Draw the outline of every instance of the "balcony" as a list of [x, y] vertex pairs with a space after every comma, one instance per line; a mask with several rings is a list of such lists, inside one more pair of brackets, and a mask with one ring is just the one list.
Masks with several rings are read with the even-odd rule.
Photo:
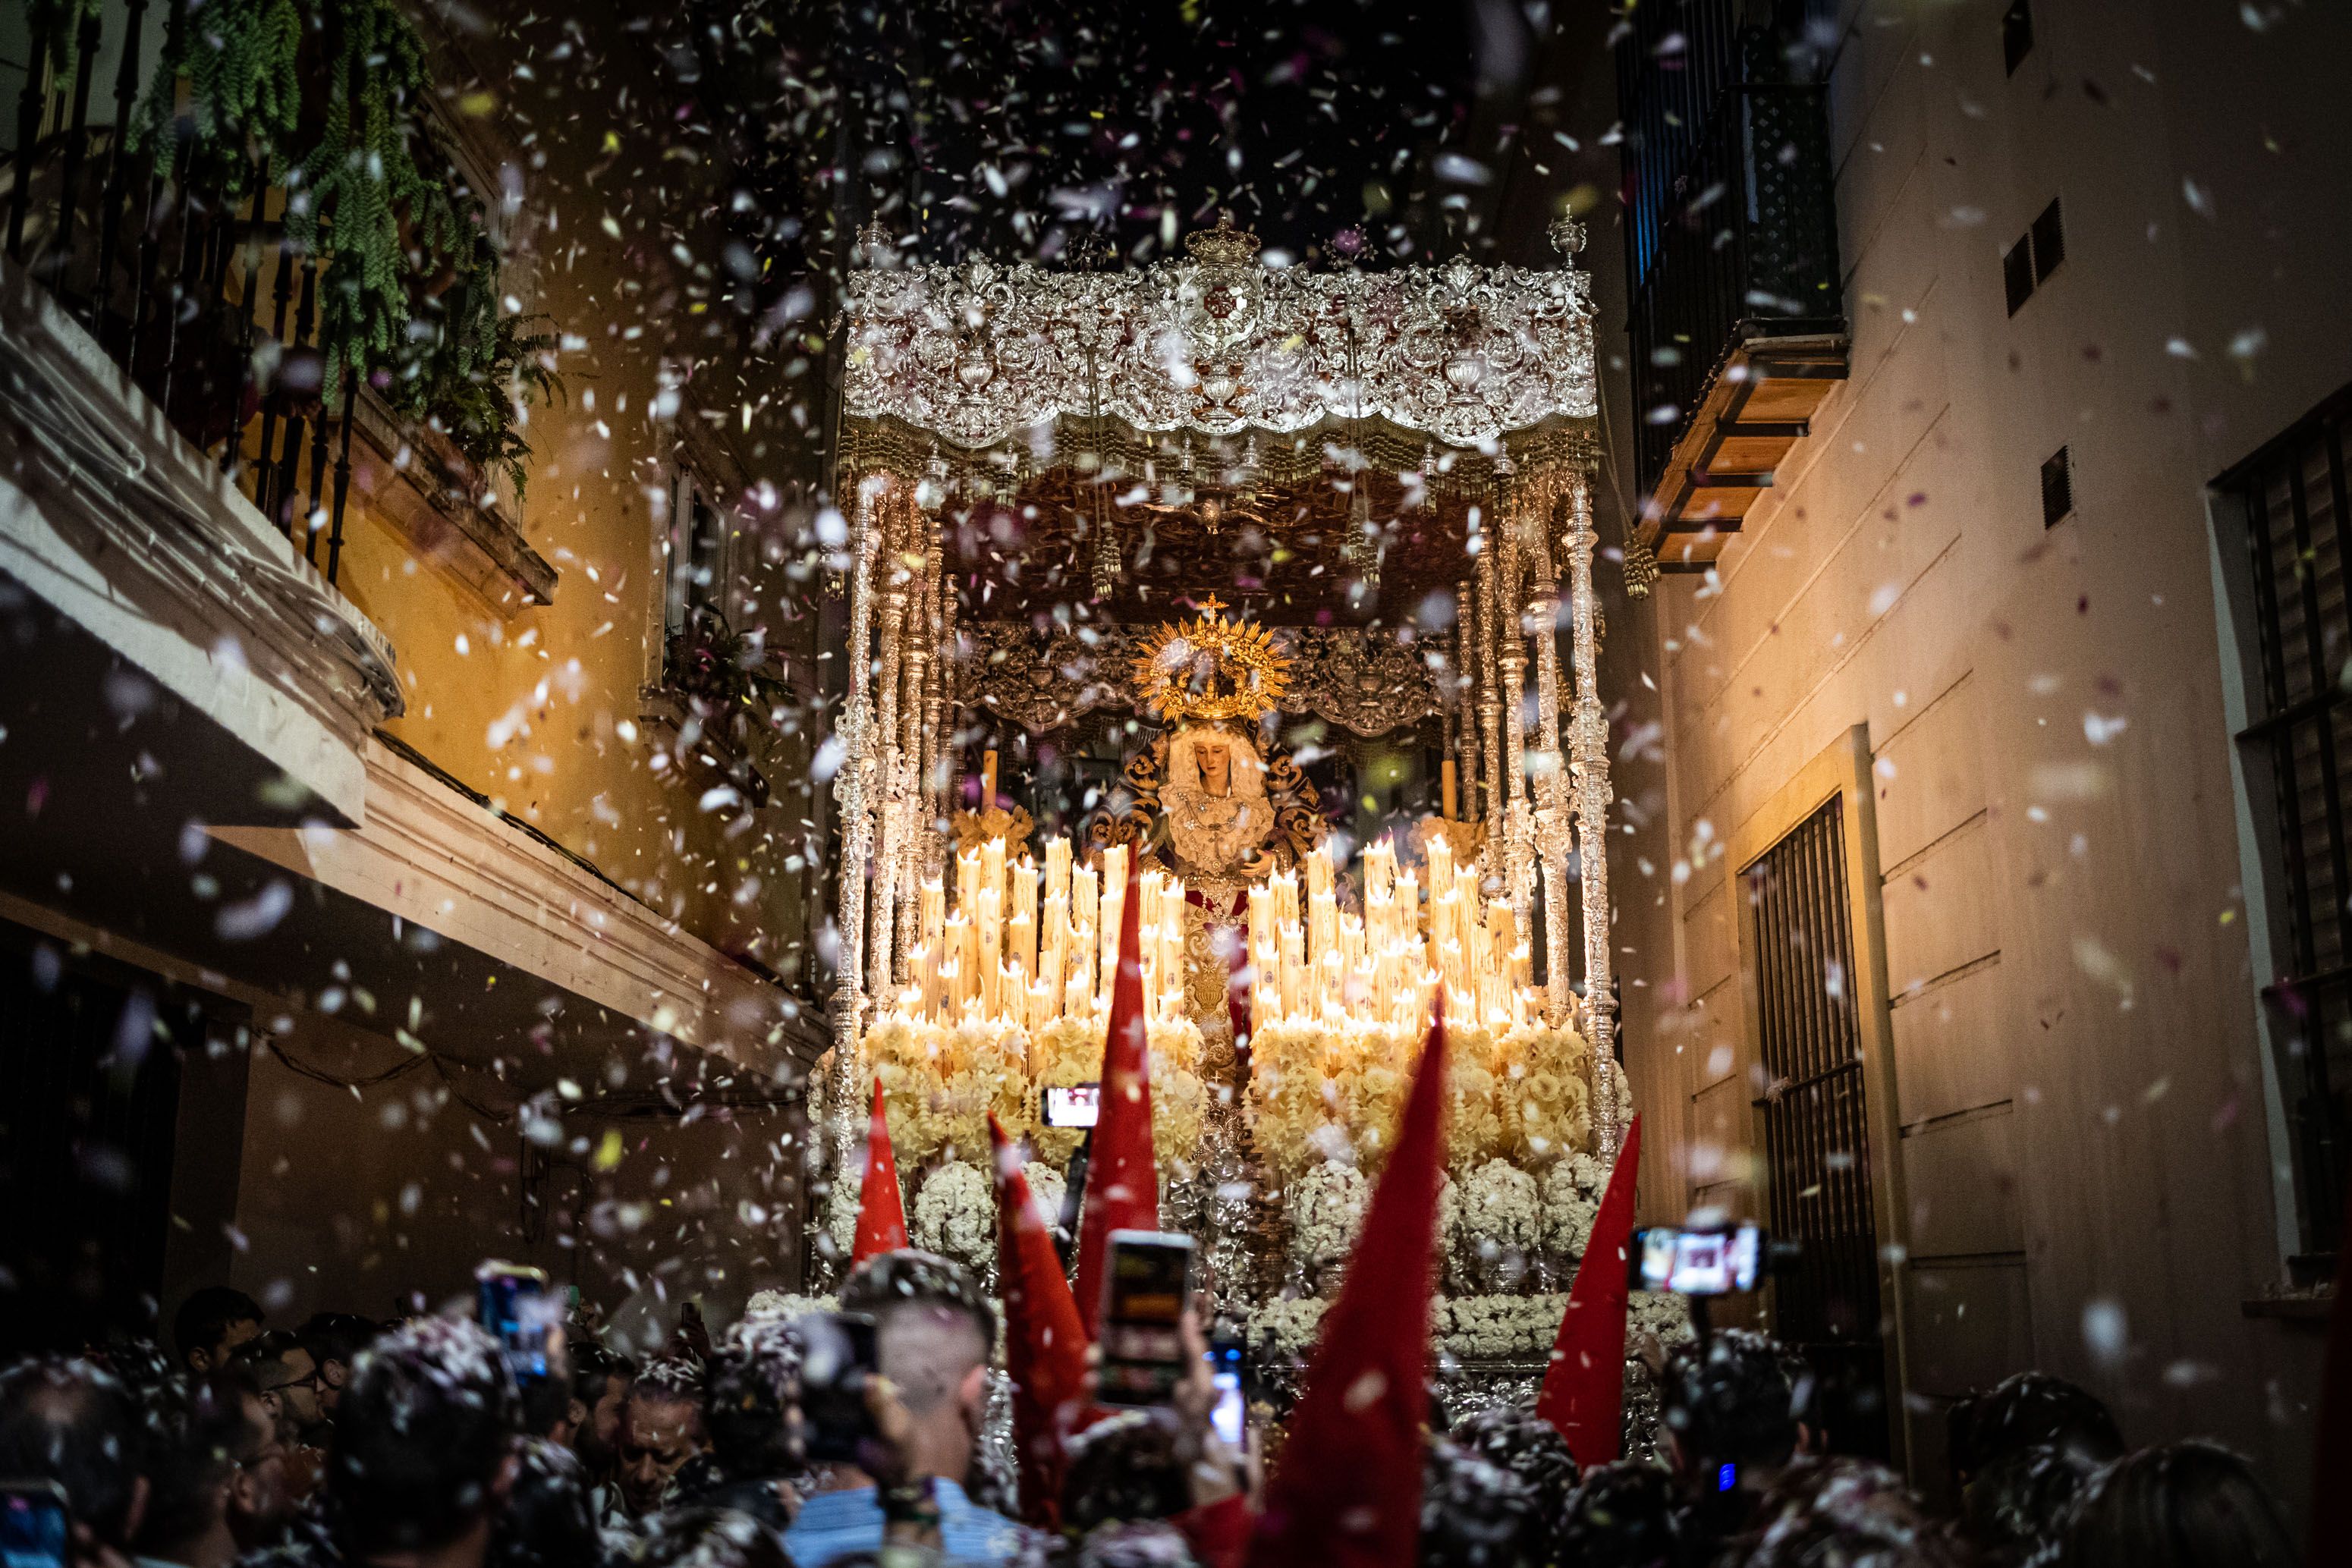
[[[1785, 465], [1834, 383], [1845, 378], [1850, 341], [1843, 307], [1824, 87], [1792, 78], [1775, 32], [1756, 28], [1723, 41], [1719, 88], [1696, 118], [1657, 107], [1649, 144], [1626, 155], [1637, 208], [1629, 260], [1637, 419], [1636, 456], [1645, 503], [1646, 535], [1663, 572], [1705, 572]], [[1636, 68], [1624, 81], [1629, 123], [1680, 86]]]
[[[174, 6], [110, 0], [96, 7], [51, 7], [31, 16], [30, 72], [8, 110], [12, 143], [0, 160], [6, 262], [42, 286], [180, 437], [203, 455], [331, 587], [341, 575], [347, 509], [358, 496], [427, 559], [445, 564], [501, 615], [551, 597], [556, 571], [526, 543], [499, 498], [494, 464], [470, 457], [438, 417], [435, 396], [395, 398], [394, 388], [447, 388], [381, 319], [393, 294], [394, 328], [454, 338], [495, 290], [497, 259], [447, 147], [416, 82], [386, 89], [403, 139], [423, 150], [421, 174], [445, 187], [431, 199], [397, 192], [383, 178], [368, 196], [387, 204], [411, 277], [392, 285], [355, 280], [357, 250], [337, 253], [367, 220], [339, 235], [335, 214], [364, 181], [311, 193], [312, 218], [267, 171], [303, 167], [301, 139], [340, 90], [325, 62], [299, 57], [300, 131], [208, 103], [170, 65], [191, 47], [169, 33], [190, 25]], [[475, 368], [496, 423], [500, 387]]]

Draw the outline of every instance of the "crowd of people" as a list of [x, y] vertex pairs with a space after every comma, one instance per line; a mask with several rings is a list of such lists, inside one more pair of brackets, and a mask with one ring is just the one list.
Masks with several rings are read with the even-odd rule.
[[[813, 1368], [803, 1323], [752, 1315], [712, 1339], [698, 1332], [640, 1361], [577, 1336], [548, 1375], [518, 1379], [499, 1343], [467, 1318], [420, 1317], [387, 1325], [336, 1315], [272, 1330], [253, 1301], [227, 1289], [199, 1291], [176, 1314], [174, 1360], [150, 1344], [22, 1361], [0, 1374], [0, 1479], [55, 1488], [71, 1525], [66, 1568], [851, 1568], [868, 1563], [1242, 1566], [1265, 1563], [1260, 1437], [1233, 1448], [1215, 1431], [1205, 1341], [1187, 1322], [1188, 1374], [1164, 1406], [1087, 1414], [1067, 1423], [1056, 1497], [1019, 1499], [982, 1457], [996, 1312], [972, 1275], [947, 1259], [901, 1249], [867, 1260], [845, 1281], [841, 1306], [876, 1322], [875, 1373], [856, 1394], [867, 1419], [852, 1459], [813, 1460], [805, 1406]], [[1431, 1390], [1417, 1559], [1431, 1568], [1660, 1568], [2055, 1563], [2069, 1568], [2284, 1568], [2296, 1557], [2278, 1508], [2242, 1458], [2199, 1441], [2128, 1452], [2107, 1408], [2079, 1386], [2023, 1374], [1954, 1408], [1949, 1447], [1956, 1511], [1940, 1517], [1883, 1465], [1822, 1451], [1805, 1364], [1762, 1334], [1726, 1329], [1673, 1352], [1662, 1375], [1664, 1464], [1618, 1460], [1580, 1470], [1561, 1434], [1524, 1408], [1478, 1408], [1448, 1419], [1444, 1390]]]

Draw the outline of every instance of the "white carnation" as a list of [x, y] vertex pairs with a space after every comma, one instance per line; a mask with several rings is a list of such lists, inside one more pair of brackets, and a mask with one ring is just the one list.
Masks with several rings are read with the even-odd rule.
[[1368, 1190], [1361, 1173], [1353, 1165], [1328, 1162], [1310, 1170], [1288, 1189], [1286, 1205], [1290, 1221], [1290, 1251], [1295, 1260], [1310, 1273], [1346, 1260], [1362, 1223]]
[[981, 1270], [993, 1262], [996, 1249], [996, 1214], [992, 1186], [980, 1167], [964, 1162], [951, 1162], [936, 1168], [925, 1181], [916, 1201], [910, 1227], [916, 1245]]

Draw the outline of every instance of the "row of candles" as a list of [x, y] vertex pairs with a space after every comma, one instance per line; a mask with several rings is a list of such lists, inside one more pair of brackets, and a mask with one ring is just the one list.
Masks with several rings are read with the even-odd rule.
[[[1336, 868], [1326, 846], [1307, 854], [1298, 871], [1279, 871], [1247, 894], [1248, 979], [1253, 1030], [1277, 1019], [1412, 1028], [1427, 1016], [1433, 988], [1446, 986], [1449, 1016], [1500, 1030], [1527, 1025], [1542, 1016], [1542, 998], [1532, 990], [1531, 951], [1507, 902], [1485, 898], [1475, 864], [1456, 865], [1444, 838], [1429, 840], [1425, 887], [1384, 838], [1362, 854], [1361, 914], [1339, 907]], [[1108, 1012], [1115, 977], [1129, 848], [1106, 846], [1100, 872], [1075, 863], [1069, 839], [1049, 839], [1042, 869], [1000, 837], [953, 856], [954, 909], [940, 878], [928, 879], [919, 892], [917, 938], [895, 1010], [908, 1019], [950, 1026], [973, 1021], [1034, 1030], [1059, 1019], [1093, 1019]], [[1186, 1016], [1183, 882], [1150, 869], [1137, 878], [1141, 967], [1147, 1017], [1153, 1023]]]
[[1305, 907], [1297, 874], [1285, 871], [1250, 893], [1249, 928], [1253, 1029], [1281, 1019], [1413, 1030], [1428, 1017], [1432, 992], [1440, 982], [1446, 987], [1449, 1017], [1500, 1029], [1524, 1026], [1542, 1015], [1542, 999], [1531, 991], [1533, 956], [1507, 902], [1485, 900], [1475, 865], [1457, 866], [1443, 836], [1428, 841], [1426, 904], [1413, 872], [1399, 864], [1391, 840], [1377, 841], [1362, 854], [1361, 915], [1339, 907], [1335, 869], [1326, 845], [1305, 856]]
[[[908, 982], [898, 998], [897, 1011], [912, 1019], [948, 1025], [977, 1020], [1034, 1030], [1064, 1017], [1087, 1020], [1107, 1012], [1113, 989], [1128, 879], [1129, 847], [1114, 844], [1104, 849], [1100, 872], [1075, 863], [1068, 838], [1047, 841], [1040, 904], [1040, 867], [1024, 852], [1013, 859], [1001, 837], [954, 855], [955, 909], [950, 912], [941, 879], [928, 879], [919, 892], [917, 942], [908, 957]], [[1138, 879], [1141, 970], [1149, 1020], [1182, 1015], [1184, 886], [1179, 878], [1147, 869]]]

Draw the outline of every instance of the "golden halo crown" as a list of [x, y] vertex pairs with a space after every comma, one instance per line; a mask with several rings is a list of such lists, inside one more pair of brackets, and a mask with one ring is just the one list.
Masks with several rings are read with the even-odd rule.
[[1266, 628], [1224, 619], [1223, 606], [1213, 594], [1200, 602], [1200, 613], [1188, 622], [1163, 623], [1134, 655], [1133, 667], [1140, 704], [1167, 722], [1255, 719], [1276, 707], [1288, 687], [1289, 656], [1277, 648]]
[[1230, 210], [1222, 210], [1214, 229], [1194, 231], [1185, 236], [1185, 248], [1192, 259], [1202, 264], [1214, 266], [1232, 266], [1247, 264], [1255, 258], [1262, 244], [1258, 236], [1247, 230], [1236, 228]]

